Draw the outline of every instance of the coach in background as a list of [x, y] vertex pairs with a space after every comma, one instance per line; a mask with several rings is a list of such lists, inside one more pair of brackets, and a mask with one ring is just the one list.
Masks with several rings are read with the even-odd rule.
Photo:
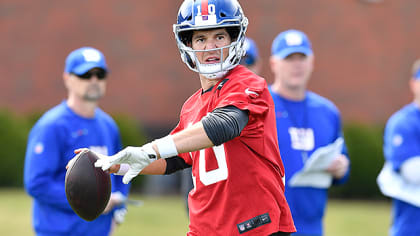
[[385, 164], [381, 172], [378, 177], [377, 181], [381, 191], [386, 196], [391, 197], [393, 201], [391, 226], [389, 235], [394, 236], [415, 236], [420, 235], [420, 224], [418, 224], [420, 216], [420, 59], [414, 63], [412, 70], [412, 76], [409, 83], [411, 91], [414, 95], [414, 101], [401, 109], [391, 116], [386, 125], [384, 136], [384, 146]]
[[273, 41], [270, 62], [271, 69], [274, 75], [274, 82], [269, 88], [275, 104], [276, 121], [279, 147], [281, 156], [284, 162], [286, 182], [286, 198], [290, 207], [297, 231], [296, 235], [309, 235], [314, 236], [323, 235], [322, 221], [327, 203], [328, 189], [331, 185], [343, 183], [347, 180], [349, 172], [349, 164], [342, 132], [340, 115], [336, 106], [329, 100], [313, 92], [307, 90], [307, 85], [312, 73], [314, 65], [314, 57], [310, 41], [303, 32], [296, 30], [288, 30], [279, 34]]
[[33, 199], [33, 215], [32, 223], [37, 236], [52, 235], [89, 235], [100, 236], [109, 235], [113, 224], [122, 222], [126, 210], [122, 204], [129, 191], [129, 185], [122, 184], [121, 176], [111, 175], [112, 187], [112, 192], [110, 200], [103, 214], [93, 221], [89, 222], [82, 219], [73, 212], [66, 198], [65, 191], [65, 184], [66, 164], [74, 155], [73, 150], [78, 148], [87, 147], [99, 153], [110, 155], [118, 152], [121, 148], [121, 141], [118, 127], [112, 118], [98, 107], [98, 102], [105, 93], [108, 70], [104, 56], [99, 50], [89, 47], [84, 47], [71, 52], [66, 59], [63, 81], [68, 91], [67, 99], [45, 113], [37, 122], [30, 132], [27, 146], [24, 173], [24, 183], [26, 191]]

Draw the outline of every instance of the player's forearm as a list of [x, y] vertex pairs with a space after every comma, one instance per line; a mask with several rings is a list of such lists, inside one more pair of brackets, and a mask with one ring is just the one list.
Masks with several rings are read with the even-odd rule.
[[147, 166], [139, 173], [142, 175], [161, 175], [165, 174], [166, 168], [166, 160], [164, 159], [158, 159]]
[[214, 145], [208, 137], [203, 127], [202, 122], [198, 122], [188, 128], [177, 133], [172, 136], [177, 149], [178, 153], [185, 153], [195, 151], [214, 146]]
[[233, 106], [227, 106], [225, 107], [217, 108], [206, 116], [199, 122], [177, 133], [158, 140], [154, 143], [153, 148], [158, 155], [164, 158], [175, 156], [180, 153], [184, 153], [196, 151], [224, 143], [240, 135], [242, 130], [247, 124], [249, 119], [248, 115], [248, 111], [239, 109]]
[[[167, 172], [167, 161], [162, 159], [174, 157], [181, 153], [192, 152], [215, 146], [215, 143], [223, 143], [239, 135], [241, 131], [248, 121], [248, 113], [240, 111], [239, 109], [234, 108], [224, 111], [222, 110], [215, 115], [208, 118], [209, 123], [203, 124], [207, 125], [205, 129], [201, 121], [177, 133], [158, 139], [139, 148], [132, 147], [128, 147], [116, 155], [129, 156], [136, 160], [135, 161], [147, 166], [143, 169], [139, 169], [136, 174], [151, 175], [161, 175], [166, 173], [170, 173], [174, 170], [185, 168], [183, 164], [174, 168], [170, 167]], [[125, 168], [119, 168], [117, 175], [125, 175], [130, 170], [126, 165]], [[97, 166], [104, 166], [100, 162]], [[210, 137], [206, 131], [210, 132]]]

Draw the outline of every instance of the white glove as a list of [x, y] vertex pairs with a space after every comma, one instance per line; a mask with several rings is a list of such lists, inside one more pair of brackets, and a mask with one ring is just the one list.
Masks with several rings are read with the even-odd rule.
[[157, 153], [153, 150], [151, 142], [141, 147], [132, 147], [130, 146], [125, 148], [116, 154], [112, 156], [108, 157], [102, 157], [98, 159], [95, 163], [95, 167], [101, 167], [104, 171], [108, 169], [113, 165], [118, 164], [128, 164], [130, 168], [129, 169], [125, 175], [124, 173], [123, 182], [125, 184], [127, 184], [135, 177], [141, 172], [141, 170], [157, 159]]

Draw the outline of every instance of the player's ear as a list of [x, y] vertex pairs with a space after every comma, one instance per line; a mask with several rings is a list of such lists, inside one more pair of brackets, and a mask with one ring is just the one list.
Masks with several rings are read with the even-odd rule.
[[309, 55], [312, 65], [314, 65], [315, 59], [315, 55], [313, 54], [311, 55]]
[[411, 78], [409, 81], [409, 86], [412, 93], [415, 94], [416, 88], [416, 82], [414, 78]]
[[274, 73], [275, 72], [276, 64], [276, 63], [278, 59], [273, 56], [270, 56], [269, 62], [271, 71]]
[[308, 56], [310, 57], [308, 58], [310, 61], [311, 67], [310, 71], [311, 69], [311, 74], [314, 68], [315, 60], [315, 56], [313, 54]]
[[63, 72], [62, 78], [64, 83], [66, 87], [66, 88], [70, 88], [69, 87], [70, 74], [66, 72]]

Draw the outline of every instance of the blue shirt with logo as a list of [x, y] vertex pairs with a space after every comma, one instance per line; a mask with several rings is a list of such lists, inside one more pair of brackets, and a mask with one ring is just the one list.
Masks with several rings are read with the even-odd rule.
[[[312, 235], [323, 235], [322, 221], [327, 203], [328, 193], [328, 189], [324, 188], [304, 187], [291, 187], [288, 181], [299, 171], [301, 171], [308, 158], [316, 149], [333, 143], [337, 138], [342, 137], [341, 120], [339, 112], [333, 103], [327, 99], [309, 91], [306, 92], [305, 97], [302, 101], [294, 101], [287, 99], [272, 91], [270, 86], [270, 92], [275, 104], [278, 140], [280, 152], [285, 168], [286, 186], [285, 193], [294, 221], [297, 230], [297, 234]], [[348, 178], [348, 172], [342, 179], [334, 179], [332, 184], [340, 184], [346, 182]], [[346, 148], [344, 144], [342, 153], [346, 155]]]
[[[390, 117], [386, 125], [384, 135], [384, 151], [385, 159], [392, 164], [393, 169], [398, 173], [402, 164], [411, 157], [420, 156], [420, 109], [414, 102], [405, 106]], [[393, 199], [392, 213], [392, 224], [390, 232], [390, 235], [395, 236], [414, 236], [420, 235], [420, 224], [418, 224], [418, 219], [420, 219], [420, 208], [406, 202], [395, 199]]]
[[[91, 235], [103, 236], [109, 234], [113, 212], [100, 216], [93, 221], [89, 222], [82, 219], [73, 212], [67, 200], [65, 193], [65, 182], [66, 166], [69, 160], [75, 156], [73, 150], [86, 147], [99, 153], [110, 155], [114, 154], [121, 149], [121, 142], [118, 128], [113, 119], [99, 108], [95, 109], [95, 116], [91, 118], [84, 118], [76, 114], [68, 107], [67, 102], [63, 102], [45, 113], [37, 122], [32, 129], [29, 135], [25, 159], [24, 178], [25, 189], [33, 198], [33, 218], [32, 222], [37, 235]], [[112, 187], [112, 192], [119, 191], [127, 197], [129, 186], [122, 183], [122, 177], [111, 175]]]

